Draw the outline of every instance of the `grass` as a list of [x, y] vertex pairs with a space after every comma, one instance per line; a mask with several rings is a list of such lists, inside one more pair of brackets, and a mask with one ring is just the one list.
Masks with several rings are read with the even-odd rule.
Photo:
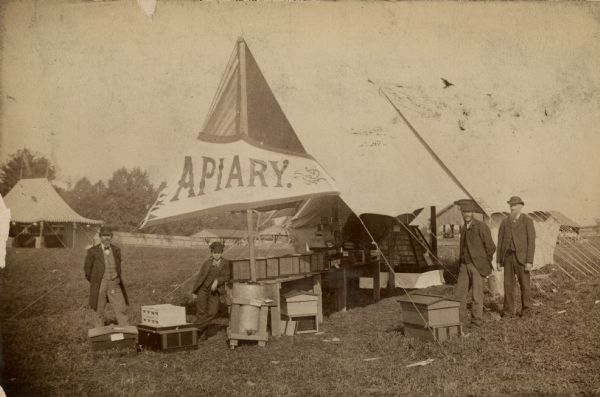
[[[542, 304], [533, 318], [500, 320], [494, 311], [486, 311], [486, 323], [481, 329], [469, 330], [469, 336], [438, 345], [404, 337], [400, 331], [400, 306], [393, 295], [374, 304], [362, 305], [369, 299], [366, 292], [355, 291], [352, 301], [362, 303], [343, 313], [332, 313], [324, 320], [323, 335], [304, 335], [271, 340], [265, 349], [249, 344], [230, 351], [223, 330], [201, 344], [198, 350], [165, 354], [153, 352], [92, 352], [86, 337], [86, 330], [91, 324], [91, 313], [86, 309], [88, 289], [82, 269], [85, 252], [56, 249], [36, 250], [10, 249], [7, 258], [8, 265], [0, 274], [0, 299], [5, 372], [3, 386], [9, 396], [109, 396], [282, 395], [447, 395], [600, 394], [600, 303], [600, 277], [573, 282], [551, 265], [542, 270], [550, 276], [541, 284], [547, 297], [534, 287], [534, 300]], [[131, 300], [130, 313], [132, 320], [139, 321], [139, 305], [168, 302], [182, 303], [189, 284], [168, 295], [193, 274], [204, 251], [142, 248], [124, 248], [124, 277]], [[406, 368], [407, 364], [433, 358], [433, 364], [422, 367]], [[428, 291], [439, 294], [451, 294], [453, 286], [439, 286]], [[45, 297], [15, 318], [10, 318], [51, 288]], [[497, 303], [487, 297], [486, 308], [495, 308]], [[324, 342], [336, 336], [340, 342]]]

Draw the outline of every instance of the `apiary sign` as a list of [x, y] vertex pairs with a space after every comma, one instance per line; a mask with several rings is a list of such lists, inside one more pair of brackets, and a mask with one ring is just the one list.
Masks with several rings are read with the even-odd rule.
[[150, 210], [142, 226], [147, 226], [198, 215], [206, 212], [237, 211], [253, 208], [266, 207], [322, 195], [338, 194], [333, 181], [318, 163], [311, 156], [302, 156], [263, 149], [242, 141], [224, 144], [199, 142], [194, 154], [185, 155], [179, 162], [179, 168], [168, 185], [161, 192], [158, 198]]

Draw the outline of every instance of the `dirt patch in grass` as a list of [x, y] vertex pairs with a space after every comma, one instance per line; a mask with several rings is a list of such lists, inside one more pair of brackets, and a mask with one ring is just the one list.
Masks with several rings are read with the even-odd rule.
[[[324, 320], [322, 335], [301, 335], [271, 340], [265, 349], [249, 344], [230, 351], [223, 331], [218, 332], [193, 351], [164, 354], [152, 352], [100, 353], [91, 351], [85, 332], [91, 324], [91, 314], [86, 307], [88, 288], [82, 268], [85, 251], [57, 250], [11, 250], [8, 254], [8, 267], [0, 272], [0, 296], [3, 349], [5, 365], [4, 386], [10, 396], [57, 396], [88, 395], [92, 396], [233, 395], [328, 395], [504, 395], [600, 393], [600, 303], [600, 283], [597, 277], [575, 283], [550, 266], [543, 270], [551, 281], [542, 281], [543, 293], [534, 287], [534, 299], [538, 304], [534, 317], [500, 320], [494, 310], [499, 304], [486, 296], [486, 322], [482, 328], [467, 331], [469, 336], [438, 345], [404, 337], [400, 331], [400, 307], [396, 296], [389, 296], [374, 304], [364, 305], [369, 293], [357, 292], [354, 297], [360, 304], [344, 313], [333, 313]], [[124, 248], [124, 278], [131, 298], [130, 317], [139, 322], [139, 305], [183, 301], [190, 286], [177, 287], [194, 273], [199, 262], [207, 255], [206, 251], [138, 248]], [[44, 298], [15, 318], [10, 318], [40, 296], [54, 287]], [[424, 367], [406, 368], [407, 364], [431, 358], [435, 361]], [[429, 288], [432, 293], [450, 295], [453, 286]]]

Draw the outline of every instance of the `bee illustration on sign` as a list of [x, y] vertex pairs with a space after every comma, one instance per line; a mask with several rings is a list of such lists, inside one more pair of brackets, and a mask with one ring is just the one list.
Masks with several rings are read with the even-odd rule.
[[294, 173], [294, 179], [302, 178], [303, 182], [308, 185], [320, 183], [318, 182], [322, 181], [326, 181], [326, 179], [322, 177], [320, 171], [315, 168], [309, 168], [307, 167], [303, 170], [296, 170]]

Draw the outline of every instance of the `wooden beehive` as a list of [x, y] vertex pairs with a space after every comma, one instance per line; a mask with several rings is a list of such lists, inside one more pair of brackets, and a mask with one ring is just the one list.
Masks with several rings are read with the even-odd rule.
[[299, 272], [302, 273], [310, 273], [311, 271], [311, 255], [301, 255], [300, 257]]
[[294, 269], [293, 264], [293, 257], [289, 256], [279, 257], [279, 268], [280, 276], [290, 275], [294, 274], [293, 269]]
[[459, 316], [459, 309], [460, 303], [455, 300], [439, 296], [412, 293], [405, 295], [399, 298], [401, 305], [403, 323], [421, 327], [435, 327], [451, 325], [460, 323]]
[[197, 328], [189, 324], [167, 327], [153, 327], [142, 324], [138, 325], [139, 339], [139, 345], [147, 349], [162, 351], [173, 351], [193, 349], [197, 349]]
[[462, 325], [459, 323], [450, 325], [435, 327], [425, 327], [409, 324], [405, 324], [404, 329], [404, 333], [406, 336], [410, 336], [429, 341], [436, 341], [442, 342], [449, 339], [460, 336], [462, 332]]
[[269, 258], [267, 259], [266, 270], [267, 278], [275, 278], [279, 276], [279, 258], [275, 257], [273, 258]]
[[182, 325], [186, 323], [186, 318], [185, 307], [168, 304], [159, 304], [161, 305], [141, 306], [141, 314], [142, 324], [157, 327], [165, 327]]
[[138, 333], [135, 326], [127, 326], [109, 325], [107, 326], [99, 327], [88, 330], [88, 338], [90, 341], [94, 350], [120, 349], [125, 348], [132, 348], [136, 346]]
[[281, 313], [290, 317], [295, 316], [310, 316], [318, 314], [318, 298], [315, 294], [299, 291], [291, 291], [283, 296]]

